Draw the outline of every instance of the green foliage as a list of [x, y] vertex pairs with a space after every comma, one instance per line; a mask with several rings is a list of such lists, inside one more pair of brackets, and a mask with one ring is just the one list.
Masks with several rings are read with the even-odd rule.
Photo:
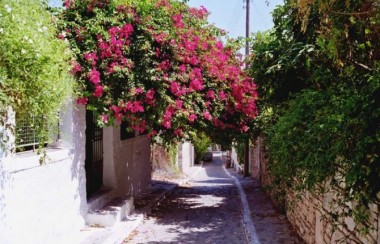
[[[353, 211], [334, 213], [338, 216], [350, 215], [358, 222], [364, 223], [368, 217], [367, 212], [369, 203], [378, 202], [377, 196], [380, 191], [380, 163], [379, 159], [380, 143], [379, 125], [380, 121], [380, 78], [379, 73], [380, 27], [379, 8], [374, 1], [342, 1], [308, 0], [295, 2], [290, 0], [274, 11], [274, 29], [269, 32], [255, 34], [252, 48], [251, 73], [257, 80], [259, 95], [258, 105], [260, 114], [254, 122], [254, 136], [263, 135], [267, 138], [270, 161], [270, 169], [275, 177], [275, 184], [280, 190], [289, 187], [300, 190], [305, 189], [319, 192], [321, 183], [328, 182], [332, 188], [339, 189], [341, 196], [339, 204], [347, 205], [352, 201], [358, 203]], [[338, 171], [342, 178], [336, 177]]]
[[234, 144], [234, 147], [236, 151], [238, 159], [238, 161], [240, 164], [244, 164], [244, 153], [245, 145], [243, 140], [239, 140], [238, 142]]
[[47, 9], [47, 3], [33, 0], [22, 0], [24, 1], [12, 0], [8, 1], [0, 0], [0, 102], [2, 107], [10, 106], [17, 112], [17, 119], [30, 121], [33, 116], [37, 121], [33, 126], [38, 133], [39, 141], [45, 142], [48, 136], [47, 132], [49, 124], [57, 124], [57, 113], [61, 105], [67, 98], [71, 91], [71, 83], [69, 75], [69, 68], [68, 61], [70, 57], [70, 53], [66, 44], [57, 38], [57, 33], [55, 23], [51, 13]]
[[209, 137], [204, 133], [199, 133], [193, 140], [192, 142], [194, 146], [195, 154], [195, 162], [199, 163], [202, 158], [202, 157], [207, 150], [209, 146], [211, 146], [212, 143]]
[[178, 144], [174, 142], [173, 143], [165, 145], [165, 147], [168, 152], [170, 162], [171, 166], [174, 166], [176, 164], [176, 160], [178, 151]]

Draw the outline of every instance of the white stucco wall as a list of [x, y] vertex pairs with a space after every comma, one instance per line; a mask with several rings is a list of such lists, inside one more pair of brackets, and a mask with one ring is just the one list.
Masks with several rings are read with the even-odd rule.
[[70, 234], [78, 231], [83, 227], [87, 208], [84, 164], [85, 140], [85, 112], [84, 107], [72, 106], [71, 101], [64, 113], [61, 131], [65, 147], [58, 149], [48, 149], [49, 160], [46, 165], [40, 166], [38, 162], [39, 156], [31, 152], [20, 153], [3, 159], [0, 164], [0, 243], [4, 244], [23, 243], [67, 243], [70, 238]]
[[116, 196], [121, 197], [130, 196], [134, 196], [142, 192], [147, 191], [151, 182], [152, 167], [151, 158], [151, 153], [150, 140], [146, 134], [125, 140], [120, 140], [120, 126], [110, 127], [104, 129], [104, 164], [103, 181], [105, 188], [109, 188], [114, 190]]
[[194, 165], [194, 149], [193, 145], [189, 142], [183, 142], [181, 147], [180, 147], [182, 151], [181, 160], [180, 166], [182, 171], [186, 171], [186, 170]]

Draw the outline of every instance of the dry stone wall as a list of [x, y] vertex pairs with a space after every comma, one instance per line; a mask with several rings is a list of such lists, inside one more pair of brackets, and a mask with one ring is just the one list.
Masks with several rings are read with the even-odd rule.
[[[352, 208], [354, 203], [343, 205], [338, 203], [338, 192], [327, 185], [324, 187], [327, 192], [317, 195], [307, 191], [301, 192], [296, 192], [287, 188], [285, 195], [285, 209], [288, 220], [304, 241], [308, 244], [347, 243], [380, 244], [380, 227], [379, 204], [372, 204], [370, 207], [370, 216], [367, 224], [370, 228], [368, 234], [361, 234], [360, 230], [364, 226], [356, 225], [351, 217], [340, 218], [337, 222], [332, 221], [332, 216], [336, 213]], [[279, 191], [272, 185], [273, 179], [268, 168], [268, 159], [263, 138], [259, 137], [255, 141], [250, 151], [250, 168], [251, 176], [260, 181], [262, 185], [266, 190], [276, 206], [280, 206]]]

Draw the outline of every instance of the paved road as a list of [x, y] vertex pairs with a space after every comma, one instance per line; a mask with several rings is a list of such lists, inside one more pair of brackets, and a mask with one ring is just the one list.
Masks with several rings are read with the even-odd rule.
[[223, 169], [221, 160], [215, 159], [214, 162], [204, 164], [204, 168], [190, 181], [188, 185], [178, 187], [158, 208], [153, 211], [151, 216], [140, 226], [136, 230], [132, 235], [128, 243], [246, 243], [244, 231], [241, 221], [240, 201], [237, 190], [232, 179], [228, 178]]
[[[205, 163], [203, 168], [190, 180], [188, 184], [176, 188], [172, 194], [158, 206], [130, 236], [126, 242], [131, 243], [222, 243], [226, 243], [230, 244], [237, 243], [247, 243], [247, 240], [242, 220], [241, 201], [239, 197], [238, 190], [234, 184], [234, 180], [228, 176], [223, 168], [223, 161], [218, 157], [214, 157], [213, 162]], [[262, 219], [258, 220], [254, 216], [250, 216], [259, 221], [254, 226], [262, 236], [257, 239], [256, 243], [294, 243], [289, 230], [286, 220], [275, 218], [281, 221], [277, 222], [270, 218], [268, 224]], [[242, 182], [246, 191], [247, 186], [246, 182]], [[246, 197], [249, 199], [254, 192]], [[273, 238], [278, 235], [281, 239]], [[261, 230], [263, 227], [269, 231]]]

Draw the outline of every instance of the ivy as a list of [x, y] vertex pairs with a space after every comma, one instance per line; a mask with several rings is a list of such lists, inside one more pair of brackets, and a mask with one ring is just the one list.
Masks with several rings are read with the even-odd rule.
[[274, 176], [274, 186], [280, 193], [289, 187], [296, 190], [309, 190], [316, 193], [322, 193], [326, 190], [322, 186], [326, 185], [339, 192], [339, 206], [348, 206], [353, 202], [353, 209], [330, 213], [338, 220], [350, 215], [358, 223], [364, 223], [362, 230], [369, 231], [365, 224], [369, 217], [368, 212], [370, 203], [379, 203], [378, 197], [380, 190], [380, 162], [379, 158], [380, 142], [379, 124], [380, 120], [380, 90], [379, 47], [379, 8], [374, 1], [342, 1], [308, 0], [295, 2], [290, 0], [275, 10], [273, 16], [275, 25], [272, 31], [255, 34], [252, 48], [251, 73], [256, 78], [260, 98], [257, 102], [260, 114], [254, 122], [254, 136], [265, 135], [269, 151], [270, 170]]

